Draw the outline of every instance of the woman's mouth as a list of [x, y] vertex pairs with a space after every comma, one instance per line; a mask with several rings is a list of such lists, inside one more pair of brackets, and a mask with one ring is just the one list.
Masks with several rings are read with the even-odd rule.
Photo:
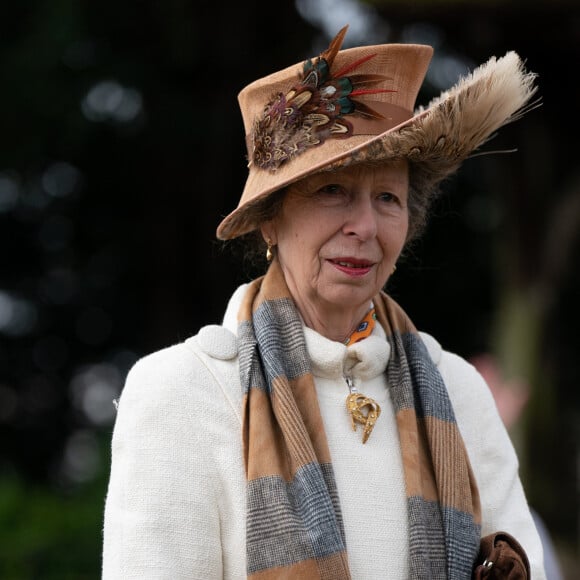
[[329, 259], [328, 262], [338, 270], [352, 277], [361, 277], [368, 273], [373, 268], [373, 263], [368, 261], [350, 258], [339, 258], [337, 259]]

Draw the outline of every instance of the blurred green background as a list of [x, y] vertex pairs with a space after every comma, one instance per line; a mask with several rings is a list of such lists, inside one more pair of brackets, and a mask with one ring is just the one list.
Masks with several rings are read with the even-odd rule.
[[335, 0], [223, 3], [200, 0], [25, 0], [0, 3], [0, 563], [0, 579], [84, 579], [99, 578], [103, 504], [107, 485], [114, 406], [129, 367], [139, 356], [184, 339], [204, 324], [219, 322], [228, 296], [237, 285], [257, 272], [214, 240], [216, 224], [236, 205], [245, 179], [245, 143], [235, 95], [249, 81], [318, 53], [344, 24], [351, 23], [345, 45], [390, 42], [425, 42], [437, 50], [418, 103], [423, 104], [488, 57], [516, 49], [538, 76], [542, 106], [508, 127], [482, 149], [518, 152], [472, 158], [447, 182], [424, 239], [413, 248], [390, 284], [390, 291], [423, 330], [432, 333], [447, 348], [468, 357], [487, 351], [496, 355], [508, 380], [524, 380], [533, 391], [523, 417], [512, 430], [529, 499], [549, 528], [566, 578], [580, 578], [578, 476], [579, 455], [580, 185], [577, 138], [579, 127], [580, 6], [577, 1], [425, 1], [420, 2]]

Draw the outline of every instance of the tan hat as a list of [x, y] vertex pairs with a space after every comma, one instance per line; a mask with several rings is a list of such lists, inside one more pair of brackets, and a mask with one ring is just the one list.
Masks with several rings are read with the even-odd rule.
[[216, 237], [226, 240], [251, 232], [261, 225], [255, 221], [256, 208], [272, 193], [311, 174], [356, 163], [406, 158], [422, 173], [422, 183], [434, 186], [457, 169], [463, 160], [502, 126], [520, 116], [534, 93], [534, 74], [526, 72], [519, 56], [511, 51], [500, 59], [492, 58], [424, 108], [415, 110], [415, 102], [433, 53], [430, 46], [409, 44], [388, 44], [339, 50], [347, 30], [345, 26], [319, 57], [284, 69], [254, 82], [244, 88], [238, 96], [248, 143], [249, 174], [238, 207], [219, 224]]

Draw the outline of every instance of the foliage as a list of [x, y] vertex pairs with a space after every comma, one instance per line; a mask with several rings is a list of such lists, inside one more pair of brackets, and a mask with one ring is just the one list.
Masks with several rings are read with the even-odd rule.
[[28, 483], [17, 477], [4, 477], [0, 481], [0, 577], [6, 580], [66, 580], [86, 580], [100, 578], [102, 511], [104, 492], [104, 482], [101, 478], [79, 488], [65, 491]]

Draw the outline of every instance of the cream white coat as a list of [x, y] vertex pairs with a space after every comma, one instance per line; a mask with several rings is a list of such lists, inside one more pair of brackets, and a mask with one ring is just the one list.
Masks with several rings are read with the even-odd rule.
[[[222, 325], [204, 327], [192, 338], [141, 359], [130, 372], [120, 399], [112, 444], [112, 466], [105, 511], [103, 565], [103, 580], [245, 579], [245, 482], [241, 442], [241, 392], [237, 362], [237, 312], [245, 287], [241, 285], [231, 299]], [[377, 327], [372, 336], [348, 348], [305, 328], [305, 336], [332, 457], [345, 525], [348, 551], [353, 580], [400, 579], [408, 578], [408, 532], [401, 458], [394, 415], [383, 373], [391, 354], [382, 329]], [[516, 536], [529, 554], [533, 580], [544, 579], [541, 545], [519, 480], [517, 458], [486, 384], [474, 368], [462, 359], [446, 351], [430, 335], [421, 335], [447, 386], [481, 493], [484, 534], [501, 529]], [[383, 411], [368, 442], [362, 446], [360, 432], [352, 432], [345, 406], [347, 375], [353, 378], [360, 391], [378, 401]]]

